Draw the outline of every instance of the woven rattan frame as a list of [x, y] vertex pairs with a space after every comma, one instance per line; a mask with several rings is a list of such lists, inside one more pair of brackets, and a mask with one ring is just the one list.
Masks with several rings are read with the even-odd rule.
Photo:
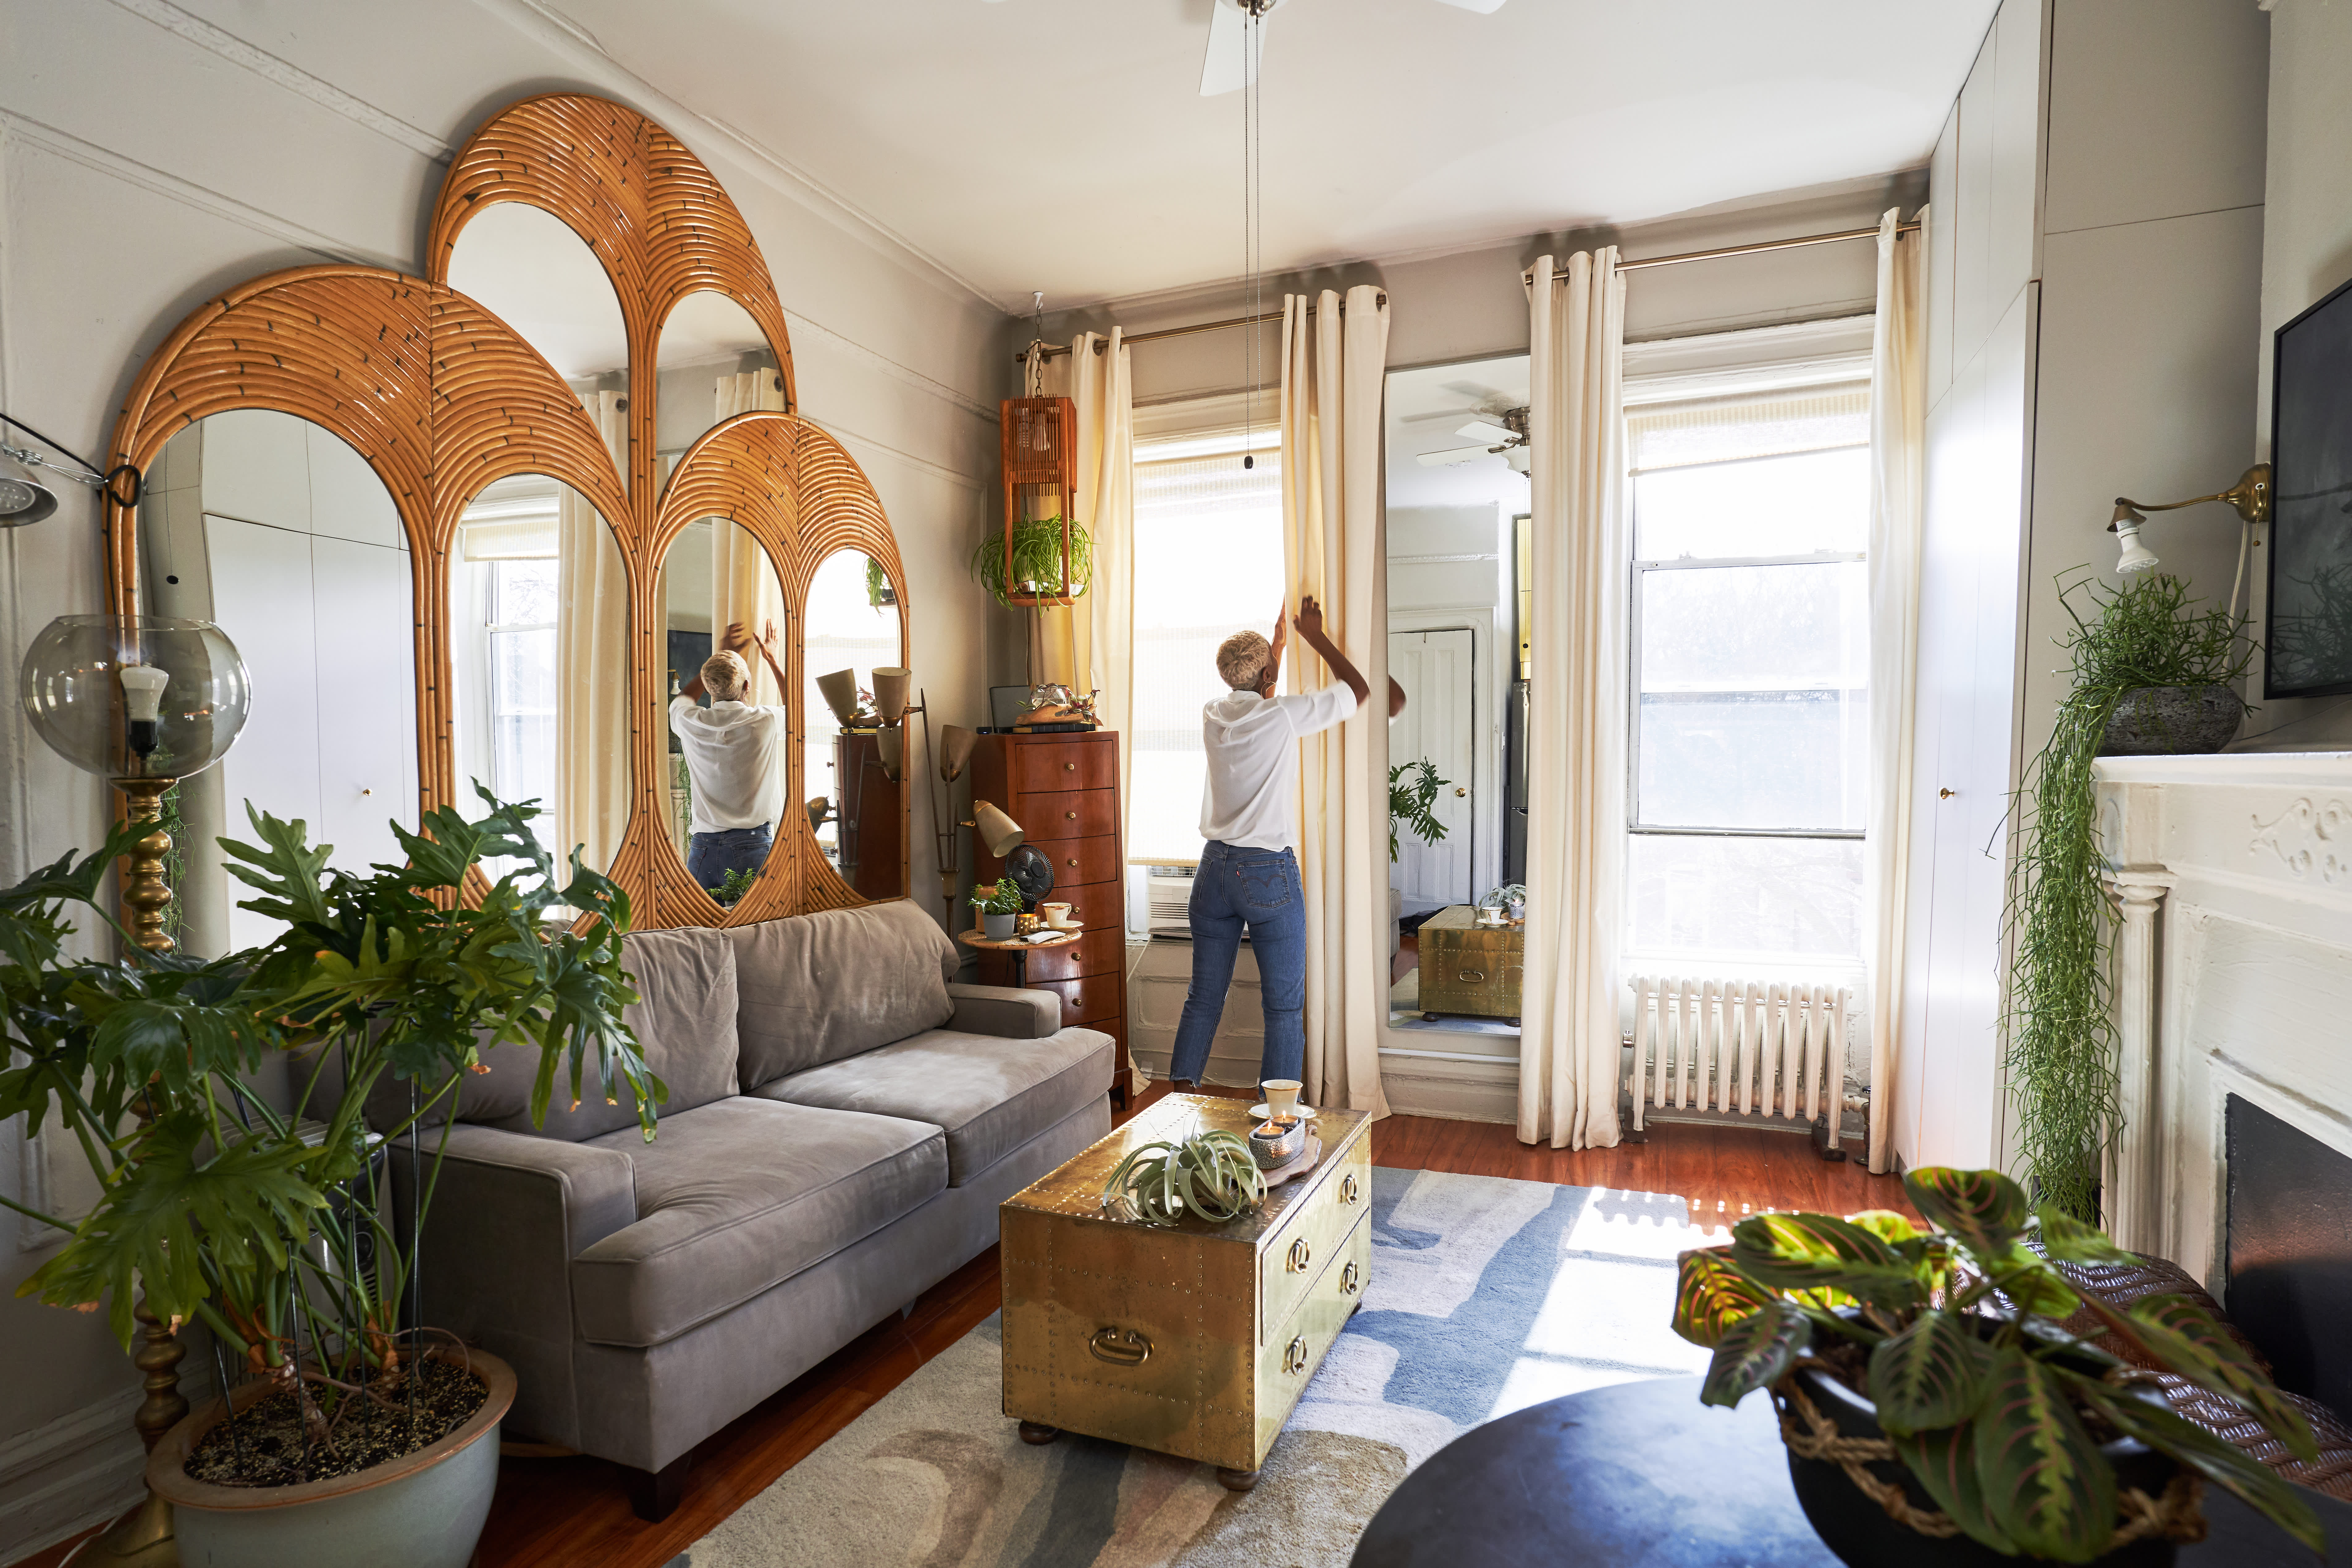
[[[773, 559], [787, 603], [788, 801], [803, 800], [803, 612], [814, 572], [835, 549], [857, 549], [881, 562], [898, 595], [902, 665], [909, 638], [906, 580], [892, 531], [870, 481], [835, 441], [795, 413], [748, 413], [711, 429], [680, 459], [663, 497], [655, 494], [656, 358], [661, 327], [677, 302], [694, 291], [719, 291], [745, 307], [774, 349], [788, 408], [798, 408], [785, 318], [750, 228], [712, 174], [665, 129], [625, 107], [590, 96], [555, 94], [525, 99], [492, 118], [461, 149], [446, 178], [428, 228], [426, 279], [361, 266], [308, 267], [259, 277], [199, 307], [165, 340], [136, 377], [118, 420], [110, 461], [148, 468], [172, 437], [203, 416], [241, 407], [288, 412], [324, 427], [354, 447], [386, 486], [410, 539], [422, 808], [455, 802], [448, 589], [455, 530], [467, 505], [488, 482], [515, 474], [542, 473], [573, 488], [604, 516], [626, 566], [630, 601], [632, 813], [609, 875], [631, 895], [637, 926], [729, 925], [862, 902], [823, 858], [803, 812], [789, 808], [763, 876], [734, 907], [723, 910], [688, 876], [666, 831], [667, 773], [662, 624], [656, 600], [662, 552], [681, 527], [701, 517], [726, 517], [751, 531]], [[627, 472], [618, 471], [577, 397], [542, 357], [498, 317], [445, 283], [456, 241], [472, 215], [501, 200], [538, 205], [571, 226], [603, 264], [620, 304], [630, 355]], [[141, 596], [135, 513], [109, 500], [104, 534], [111, 608], [135, 614]]]

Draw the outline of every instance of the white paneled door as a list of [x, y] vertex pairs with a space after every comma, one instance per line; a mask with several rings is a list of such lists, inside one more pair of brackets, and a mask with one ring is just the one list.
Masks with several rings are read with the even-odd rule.
[[1427, 844], [1409, 831], [1399, 829], [1399, 857], [1392, 869], [1392, 885], [1401, 891], [1404, 913], [1474, 901], [1481, 889], [1472, 887], [1473, 842], [1478, 801], [1475, 788], [1475, 680], [1472, 630], [1467, 628], [1391, 633], [1389, 671], [1408, 695], [1406, 711], [1391, 726], [1389, 751], [1391, 767], [1427, 759], [1445, 783], [1439, 791], [1433, 813], [1446, 832], [1435, 844]]

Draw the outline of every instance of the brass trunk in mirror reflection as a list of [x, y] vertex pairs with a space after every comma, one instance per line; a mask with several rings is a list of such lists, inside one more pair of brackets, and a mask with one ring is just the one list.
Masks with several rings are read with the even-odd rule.
[[1262, 1210], [1221, 1226], [1192, 1220], [1159, 1229], [1105, 1212], [1099, 1202], [1107, 1177], [1133, 1147], [1217, 1126], [1245, 1133], [1250, 1121], [1243, 1100], [1171, 1094], [1001, 1206], [1004, 1414], [1022, 1421], [1132, 1444], [1243, 1471], [1258, 1469], [1331, 1342], [1360, 1300], [1370, 1266], [1370, 1118], [1357, 1111], [1322, 1110], [1314, 1119], [1324, 1152], [1309, 1175], [1272, 1190]]
[[[350, 444], [387, 488], [408, 535], [415, 625], [420, 810], [478, 805], [454, 778], [449, 585], [455, 529], [467, 504], [488, 485], [512, 475], [543, 473], [573, 489], [608, 522], [628, 575], [631, 810], [609, 874], [630, 895], [639, 927], [739, 924], [864, 900], [824, 859], [804, 811], [786, 811], [766, 873], [733, 908], [722, 911], [688, 875], [671, 841], [659, 563], [667, 540], [698, 517], [730, 518], [758, 539], [782, 579], [788, 703], [804, 679], [800, 616], [809, 581], [830, 552], [855, 548], [878, 563], [894, 587], [900, 647], [895, 665], [908, 665], [906, 579], [889, 525], [870, 482], [838, 442], [799, 416], [785, 315], [748, 226], [711, 174], [667, 132], [625, 105], [562, 92], [526, 99], [490, 118], [457, 153], [436, 200], [427, 237], [425, 279], [361, 266], [310, 266], [256, 278], [200, 306], [169, 335], [134, 380], [117, 423], [109, 465], [151, 466], [173, 435], [210, 413], [263, 407], [305, 417]], [[506, 322], [446, 284], [453, 247], [472, 216], [506, 200], [537, 205], [570, 225], [604, 265], [619, 303], [630, 353], [625, 471], [614, 461], [574, 391]], [[787, 411], [742, 413], [708, 430], [678, 460], [664, 493], [656, 494], [657, 334], [677, 301], [702, 289], [726, 294], [751, 314], [773, 350]], [[131, 510], [110, 500], [106, 510], [110, 609], [139, 611], [138, 531]], [[788, 801], [810, 796], [797, 722], [787, 752]]]

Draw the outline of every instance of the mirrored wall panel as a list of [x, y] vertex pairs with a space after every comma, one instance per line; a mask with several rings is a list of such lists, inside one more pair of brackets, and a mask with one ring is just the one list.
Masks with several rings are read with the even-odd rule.
[[663, 324], [657, 348], [656, 424], [656, 473], [663, 486], [688, 448], [713, 426], [738, 414], [758, 410], [785, 410], [784, 383], [775, 353], [750, 314], [740, 303], [725, 295], [706, 289], [687, 295], [677, 303]]
[[842, 550], [824, 558], [810, 584], [805, 610], [803, 707], [808, 808], [823, 853], [845, 882], [865, 898], [880, 899], [903, 895], [907, 821], [903, 707], [913, 696], [905, 688], [904, 650], [898, 592], [880, 562], [856, 550]]
[[[538, 207], [517, 202], [498, 202], [474, 215], [457, 237], [448, 268], [448, 285], [488, 309], [541, 354], [602, 418], [617, 415], [627, 407], [629, 357], [625, 319], [608, 276], [585, 241], [562, 220]], [[626, 464], [615, 458], [625, 481]], [[597, 393], [607, 407], [595, 407]]]
[[460, 809], [479, 812], [477, 781], [505, 801], [539, 801], [538, 834], [561, 862], [576, 845], [591, 869], [609, 868], [627, 826], [631, 793], [628, 581], [621, 552], [606, 521], [577, 492], [552, 478], [530, 473], [501, 479], [481, 490], [463, 513], [451, 552], [449, 586], [451, 682], [456, 784]]
[[[722, 517], [691, 521], [672, 539], [664, 554], [659, 590], [665, 618], [668, 836], [699, 884], [725, 907], [732, 907], [764, 864], [791, 803], [788, 773], [789, 719], [784, 699], [788, 618], [781, 582], [769, 557], [748, 530]], [[714, 655], [732, 652], [741, 663], [713, 668]]]
[[164, 800], [183, 866], [168, 913], [182, 950], [206, 958], [272, 939], [280, 923], [235, 906], [253, 892], [226, 875], [219, 837], [255, 842], [246, 805], [307, 824], [311, 843], [333, 846], [330, 864], [354, 871], [402, 857], [390, 823], [416, 826], [419, 798], [412, 553], [391, 495], [362, 458], [336, 436], [291, 414], [248, 408], [212, 415], [174, 436], [151, 468], [139, 519], [144, 602], [156, 615], [215, 621], [235, 643], [250, 672], [255, 700], [244, 731], [220, 765], [182, 782]]

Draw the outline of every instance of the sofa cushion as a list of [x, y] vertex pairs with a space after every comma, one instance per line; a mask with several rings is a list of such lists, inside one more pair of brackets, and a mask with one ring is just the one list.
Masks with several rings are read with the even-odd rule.
[[739, 1097], [663, 1119], [656, 1139], [646, 1145], [632, 1130], [610, 1133], [591, 1144], [627, 1151], [633, 1162], [637, 1220], [587, 1247], [572, 1263], [574, 1310], [582, 1337], [596, 1343], [640, 1347], [660, 1343], [728, 1310], [885, 1226], [944, 1189], [948, 1163], [939, 1128], [905, 1121]]
[[[668, 1091], [659, 1109], [664, 1117], [730, 1096], [737, 1091], [737, 988], [734, 951], [722, 931], [698, 928], [635, 931], [623, 937], [623, 967], [633, 977], [639, 998], [622, 1012], [651, 1069]], [[483, 1053], [484, 1073], [462, 1075], [457, 1093], [457, 1121], [578, 1142], [637, 1124], [635, 1093], [616, 1079], [617, 1103], [605, 1103], [599, 1091], [593, 1054], [583, 1058], [580, 1105], [572, 1107], [569, 1055], [559, 1067], [545, 1124], [535, 1128], [528, 1110], [541, 1052], [535, 1042], [511, 1042]], [[394, 1125], [408, 1113], [410, 1085], [385, 1075], [370, 1094], [367, 1115], [378, 1128]], [[428, 1126], [446, 1119], [438, 1108], [424, 1120]], [[336, 1053], [325, 1053], [331, 1070]]]
[[953, 1012], [946, 984], [960, 964], [960, 954], [935, 921], [910, 900], [902, 900], [751, 924], [726, 932], [735, 948], [741, 1081], [747, 1088], [911, 1037], [948, 1022]]
[[1016, 1039], [937, 1029], [852, 1058], [808, 1069], [755, 1089], [757, 1096], [793, 1104], [905, 1118], [945, 1130], [950, 1184], [962, 1186], [1029, 1139], [1109, 1092], [1115, 1072], [1115, 1041], [1098, 1031], [1073, 1026], [1043, 1039]]

